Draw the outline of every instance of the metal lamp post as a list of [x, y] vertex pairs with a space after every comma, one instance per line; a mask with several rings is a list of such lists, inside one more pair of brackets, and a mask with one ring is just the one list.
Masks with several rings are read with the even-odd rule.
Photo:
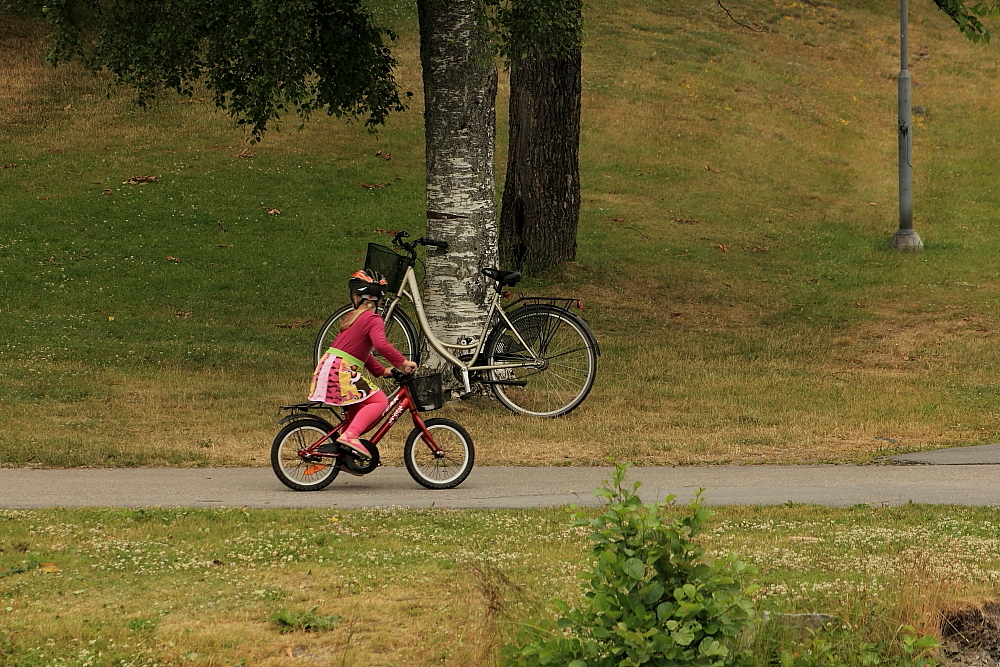
[[923, 249], [923, 243], [912, 225], [913, 211], [912, 178], [911, 78], [908, 69], [908, 11], [907, 0], [900, 0], [900, 58], [901, 68], [898, 78], [898, 140], [899, 162], [899, 227], [892, 237], [891, 247], [899, 250], [918, 251]]

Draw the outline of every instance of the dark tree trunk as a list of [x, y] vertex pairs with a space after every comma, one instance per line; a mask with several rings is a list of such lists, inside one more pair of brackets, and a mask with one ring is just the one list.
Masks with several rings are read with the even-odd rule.
[[500, 251], [504, 267], [535, 274], [545, 272], [575, 258], [580, 203], [579, 146], [581, 103], [581, 60], [579, 48], [561, 57], [545, 58], [535, 55], [512, 64], [510, 77], [509, 136], [508, 160], [499, 227]]
[[[497, 231], [495, 205], [495, 100], [498, 74], [490, 52], [489, 37], [482, 20], [482, 0], [418, 0], [422, 66], [425, 96], [427, 236], [450, 243], [447, 253], [427, 252], [424, 305], [434, 334], [447, 344], [478, 331], [486, 317], [487, 279], [479, 273], [481, 268], [497, 266]], [[433, 355], [429, 362], [432, 367], [444, 362]]]

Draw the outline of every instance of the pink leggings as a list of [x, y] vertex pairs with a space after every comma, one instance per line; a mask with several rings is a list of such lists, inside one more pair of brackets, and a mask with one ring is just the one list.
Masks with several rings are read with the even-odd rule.
[[364, 434], [379, 418], [388, 405], [388, 400], [384, 392], [378, 390], [364, 400], [346, 407], [346, 414], [348, 425], [342, 434], [344, 438], [357, 438]]

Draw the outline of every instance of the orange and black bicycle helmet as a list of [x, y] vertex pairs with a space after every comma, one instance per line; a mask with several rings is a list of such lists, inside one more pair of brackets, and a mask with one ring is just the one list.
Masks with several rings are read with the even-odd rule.
[[364, 269], [354, 272], [348, 282], [348, 286], [351, 293], [359, 296], [363, 300], [368, 300], [377, 301], [384, 297], [387, 285], [386, 279], [377, 272], [369, 269]]

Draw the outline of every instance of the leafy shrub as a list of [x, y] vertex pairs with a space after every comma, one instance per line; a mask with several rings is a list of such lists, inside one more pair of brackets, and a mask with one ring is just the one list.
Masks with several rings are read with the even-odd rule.
[[578, 518], [576, 523], [593, 527], [592, 571], [584, 575], [589, 582], [585, 606], [571, 609], [564, 601], [556, 603], [562, 615], [555, 629], [535, 629], [507, 654], [512, 663], [529, 667], [544, 665], [575, 667], [635, 667], [641, 665], [661, 667], [718, 667], [743, 661], [745, 654], [737, 650], [738, 636], [749, 623], [754, 609], [751, 599], [741, 591], [739, 576], [754, 573], [752, 568], [734, 558], [712, 559], [694, 540], [712, 511], [704, 507], [700, 492], [682, 514], [669, 518], [667, 509], [673, 506], [673, 495], [661, 502], [643, 504], [635, 491], [642, 485], [637, 481], [630, 490], [622, 486], [628, 467], [617, 463], [610, 481], [593, 492], [607, 501], [605, 512], [593, 519]]

